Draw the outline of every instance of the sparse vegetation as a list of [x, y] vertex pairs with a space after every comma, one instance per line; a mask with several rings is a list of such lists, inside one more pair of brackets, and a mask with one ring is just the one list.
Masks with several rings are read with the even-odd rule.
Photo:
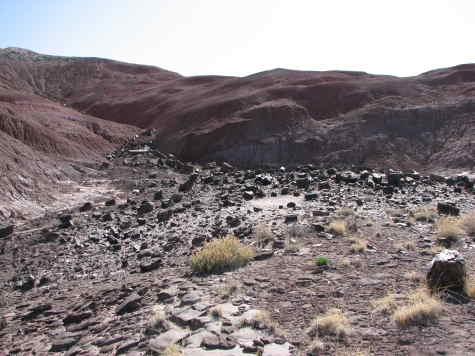
[[352, 245], [351, 246], [351, 252], [354, 253], [360, 253], [366, 251], [368, 244], [368, 243], [366, 240], [362, 239], [355, 239]]
[[423, 275], [422, 277], [421, 273], [414, 271], [410, 271], [412, 272], [407, 272], [404, 274], [404, 278], [406, 278], [406, 279], [414, 282], [418, 282], [423, 280]]
[[461, 222], [461, 227], [467, 234], [472, 236], [475, 235], [475, 211], [471, 211], [473, 212], [467, 214], [462, 217]]
[[397, 306], [394, 294], [389, 294], [385, 296], [371, 301], [370, 303], [373, 309], [374, 314], [375, 313], [379, 313], [388, 314], [392, 312], [396, 309]]
[[467, 296], [471, 298], [475, 298], [475, 279], [473, 276], [466, 278], [465, 288], [465, 292]]
[[442, 304], [436, 296], [432, 296], [427, 290], [421, 288], [406, 296], [408, 300], [406, 304], [398, 307], [393, 313], [392, 318], [398, 327], [402, 328], [417, 325], [424, 326], [437, 320], [443, 310]]
[[412, 217], [417, 221], [422, 222], [427, 222], [427, 223], [431, 222], [435, 222], [435, 220], [437, 216], [437, 212], [435, 208], [431, 206], [423, 206], [416, 209], [416, 210], [411, 213]]
[[438, 220], [436, 224], [437, 238], [441, 241], [446, 241], [451, 244], [458, 242], [463, 235], [464, 232], [460, 226], [461, 222], [459, 218], [449, 217], [443, 217]]
[[171, 344], [173, 345], [169, 345], [161, 354], [161, 356], [183, 356], [183, 352], [182, 347], [176, 344]]
[[264, 224], [261, 224], [256, 227], [256, 233], [255, 231], [257, 245], [258, 247], [263, 248], [265, 247], [274, 240], [274, 236], [271, 231], [269, 226], [268, 226]]
[[328, 258], [324, 257], [317, 257], [315, 261], [315, 265], [318, 266], [328, 266], [330, 264], [330, 260]]
[[219, 306], [216, 306], [210, 310], [210, 314], [213, 318], [218, 319], [222, 318], [224, 314], [222, 306], [218, 305]]
[[238, 281], [233, 280], [228, 282], [219, 290], [219, 294], [224, 298], [228, 298], [235, 294], [239, 291], [241, 285], [240, 284]]
[[194, 272], [201, 274], [218, 273], [238, 268], [247, 264], [254, 256], [254, 251], [248, 246], [241, 243], [237, 237], [231, 235], [226, 237], [212, 241], [204, 246], [201, 250], [194, 254], [191, 259], [191, 265]]
[[240, 328], [249, 327], [255, 329], [267, 329], [272, 332], [276, 332], [278, 330], [278, 326], [277, 321], [273, 320], [269, 312], [263, 310], [259, 310], [250, 318], [245, 318], [241, 321]]
[[347, 230], [347, 222], [344, 220], [339, 219], [335, 220], [330, 223], [328, 228], [329, 232], [330, 232], [336, 235], [342, 235], [346, 234]]
[[335, 336], [340, 339], [344, 339], [351, 334], [351, 329], [349, 321], [345, 315], [344, 315], [340, 309], [332, 308], [325, 313], [316, 317], [312, 322], [307, 332], [310, 337], [330, 335]]
[[345, 207], [341, 209], [336, 213], [336, 215], [342, 217], [349, 217], [354, 215], [355, 213], [353, 209], [349, 207]]
[[150, 320], [150, 328], [153, 329], [157, 329], [159, 330], [163, 328], [166, 320], [166, 312], [165, 308], [161, 305], [155, 305], [152, 309], [152, 316]]

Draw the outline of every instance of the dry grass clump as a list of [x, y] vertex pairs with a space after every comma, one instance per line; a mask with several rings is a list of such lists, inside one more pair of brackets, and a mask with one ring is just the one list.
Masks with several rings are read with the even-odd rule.
[[275, 332], [278, 330], [278, 326], [277, 321], [273, 320], [269, 312], [264, 310], [259, 310], [250, 318], [246, 318], [242, 320], [240, 324], [240, 328], [250, 327], [251, 328], [260, 330], [265, 329], [272, 331], [270, 332]]
[[379, 313], [388, 314], [394, 311], [397, 307], [397, 305], [394, 294], [389, 294], [385, 296], [371, 301], [370, 303], [373, 309], [374, 314], [375, 313]]
[[191, 257], [191, 266], [194, 272], [201, 274], [218, 273], [238, 268], [247, 264], [255, 256], [253, 249], [242, 244], [237, 237], [231, 235], [224, 238], [214, 240], [207, 244], [200, 250]]
[[354, 253], [360, 253], [366, 251], [368, 245], [368, 241], [367, 241], [363, 239], [355, 239], [353, 244], [351, 246], [351, 252]]
[[261, 224], [256, 227], [256, 231], [255, 233], [257, 245], [258, 247], [263, 248], [265, 247], [274, 240], [274, 236], [270, 229], [270, 227], [266, 225], [262, 224]]
[[149, 323], [149, 327], [153, 329], [161, 329], [165, 327], [165, 325], [167, 317], [166, 309], [161, 305], [156, 305], [152, 307], [152, 316]]
[[316, 317], [313, 321], [307, 332], [310, 337], [321, 336], [329, 335], [338, 337], [340, 339], [344, 339], [351, 334], [351, 329], [349, 321], [345, 315], [344, 315], [340, 309], [332, 308], [325, 313]]
[[223, 307], [219, 305], [217, 306], [216, 306], [210, 310], [210, 315], [216, 319], [218, 319], [222, 318], [224, 314]]
[[349, 207], [345, 207], [338, 210], [338, 212], [336, 214], [341, 217], [349, 217], [354, 215], [355, 213], [353, 209]]
[[239, 292], [241, 285], [238, 281], [233, 280], [228, 282], [219, 290], [219, 294], [221, 297], [226, 299]]
[[407, 242], [400, 243], [396, 243], [394, 246], [395, 249], [399, 251], [405, 251], [403, 250], [409, 251], [413, 251], [416, 249], [416, 245], [414, 241], [405, 241]]
[[159, 354], [162, 356], [183, 356], [184, 354], [181, 346], [174, 344], [170, 345], [164, 350], [164, 351]]
[[393, 313], [392, 318], [398, 327], [402, 328], [414, 325], [426, 325], [438, 319], [438, 318], [443, 311], [443, 307], [439, 299], [435, 296], [430, 295], [427, 290], [421, 288], [412, 293], [407, 296], [407, 303], [397, 308]]
[[347, 222], [344, 220], [338, 219], [333, 221], [329, 224], [328, 231], [336, 235], [344, 235], [347, 231]]
[[468, 277], [466, 280], [465, 287], [465, 292], [467, 296], [471, 298], [475, 298], [475, 279], [472, 275], [472, 277]]
[[459, 218], [449, 217], [442, 217], [437, 221], [436, 226], [436, 230], [437, 238], [445, 240], [454, 243], [460, 240], [464, 233], [461, 227], [461, 222]]
[[404, 274], [404, 278], [411, 281], [415, 282], [419, 282], [423, 280], [423, 278], [422, 274], [416, 271], [410, 271], [412, 272], [407, 272]]
[[475, 235], [475, 210], [470, 213], [465, 215], [461, 218], [461, 222], [460, 226], [467, 234], [472, 236]]
[[374, 355], [369, 351], [367, 350], [363, 350], [356, 348], [344, 348], [346, 349], [337, 350], [334, 356], [370, 356]]
[[435, 220], [437, 216], [437, 212], [435, 208], [430, 206], [423, 206], [418, 208], [410, 214], [414, 217], [415, 221], [424, 222], [435, 222]]

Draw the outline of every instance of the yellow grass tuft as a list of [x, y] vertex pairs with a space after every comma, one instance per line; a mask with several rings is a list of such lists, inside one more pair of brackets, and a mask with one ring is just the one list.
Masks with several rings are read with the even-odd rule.
[[373, 308], [373, 312], [375, 313], [379, 313], [388, 314], [392, 312], [396, 309], [397, 305], [395, 299], [395, 295], [393, 294], [389, 294], [385, 296], [371, 301], [370, 303]]
[[452, 243], [456, 242], [463, 236], [464, 232], [461, 227], [461, 221], [459, 218], [449, 217], [442, 217], [437, 221], [436, 228], [437, 239], [445, 239]]
[[407, 296], [408, 302], [395, 310], [392, 317], [398, 327], [402, 328], [414, 325], [426, 325], [438, 319], [443, 311], [443, 307], [440, 301], [437, 297], [430, 295], [426, 289], [419, 289]]
[[434, 222], [437, 216], [437, 212], [435, 208], [433, 207], [427, 206], [423, 206], [418, 208], [413, 212], [412, 211], [412, 215], [416, 221], [425, 222]]
[[191, 257], [191, 265], [194, 272], [201, 274], [218, 273], [238, 268], [247, 264], [255, 255], [253, 249], [242, 244], [236, 236], [227, 236], [227, 237], [215, 240], [207, 244], [199, 251]]
[[159, 329], [163, 327], [166, 320], [166, 311], [164, 307], [160, 305], [155, 305], [152, 309], [152, 316], [150, 320], [150, 328], [155, 329]]
[[472, 212], [465, 215], [461, 218], [461, 228], [469, 235], [475, 235], [475, 211], [472, 211]]
[[241, 321], [240, 328], [249, 327], [255, 329], [267, 329], [274, 333], [277, 329], [278, 331], [278, 326], [277, 322], [273, 319], [268, 311], [262, 310], [258, 310], [252, 318], [246, 318]]
[[410, 271], [412, 272], [407, 272], [404, 274], [404, 278], [411, 281], [415, 282], [419, 282], [423, 280], [423, 275], [422, 277], [421, 273], [414, 271]]
[[329, 335], [335, 336], [341, 339], [345, 339], [351, 333], [351, 329], [349, 321], [343, 313], [339, 309], [333, 308], [325, 313], [316, 317], [312, 322], [310, 327], [307, 332], [311, 337]]
[[339, 219], [330, 223], [329, 226], [328, 230], [332, 233], [338, 235], [344, 235], [347, 231], [347, 222], [344, 220]]
[[465, 292], [469, 298], [475, 298], [475, 279], [472, 275], [472, 277], [468, 277], [466, 280], [465, 288]]
[[351, 252], [354, 253], [360, 253], [366, 251], [368, 243], [366, 240], [362, 239], [356, 239], [352, 245], [351, 246]]
[[160, 354], [163, 356], [183, 356], [183, 351], [181, 346], [174, 344], [170, 345]]

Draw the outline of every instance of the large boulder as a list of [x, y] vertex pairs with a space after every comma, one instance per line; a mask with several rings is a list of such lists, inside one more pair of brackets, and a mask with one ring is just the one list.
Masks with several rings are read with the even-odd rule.
[[430, 269], [427, 275], [427, 279], [428, 285], [432, 292], [448, 291], [452, 291], [460, 294], [464, 294], [466, 279], [466, 270], [465, 261], [462, 255], [457, 250], [445, 250], [435, 256], [430, 265]]

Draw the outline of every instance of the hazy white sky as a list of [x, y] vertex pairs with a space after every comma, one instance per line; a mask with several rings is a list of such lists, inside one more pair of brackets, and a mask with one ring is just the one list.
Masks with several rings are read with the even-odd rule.
[[0, 0], [0, 47], [23, 47], [42, 53], [72, 56], [89, 56], [109, 58], [130, 62], [154, 65], [186, 75], [222, 74], [240, 76], [278, 67], [307, 70], [359, 70], [373, 73], [405, 76], [418, 74], [428, 70], [475, 61], [475, 0], [281, 0], [22, 0]]

